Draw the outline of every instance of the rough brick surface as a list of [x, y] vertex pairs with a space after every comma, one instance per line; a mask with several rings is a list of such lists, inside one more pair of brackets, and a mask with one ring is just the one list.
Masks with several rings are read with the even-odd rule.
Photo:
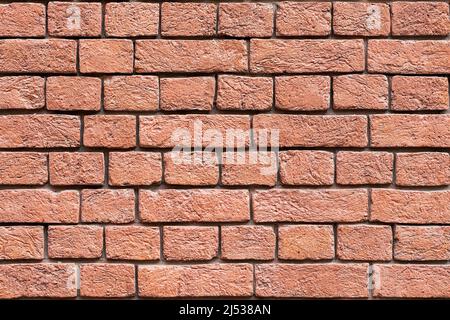
[[449, 102], [450, 40], [449, 0], [360, 1], [332, 0], [283, 1], [279, 0], [134, 1], [0, 1], [0, 298], [140, 299], [151, 298], [290, 298], [321, 299], [450, 298], [450, 106]]

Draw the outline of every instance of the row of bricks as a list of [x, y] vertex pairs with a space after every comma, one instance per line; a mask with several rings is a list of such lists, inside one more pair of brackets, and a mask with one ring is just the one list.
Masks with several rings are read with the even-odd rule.
[[[391, 32], [395, 36], [446, 36], [450, 32], [449, 11], [448, 2], [394, 2], [390, 3], [307, 2], [253, 3], [175, 3], [165, 2], [161, 4], [153, 3], [134, 2], [132, 3], [106, 3], [104, 10], [104, 35], [111, 37], [161, 36], [165, 37], [184, 36], [210, 36], [251, 37], [294, 36], [326, 36], [332, 34], [346, 36], [388, 36]], [[47, 9], [48, 21], [48, 35], [56, 37], [99, 37], [103, 35], [102, 24], [102, 3], [90, 3], [50, 2]], [[0, 37], [42, 37], [46, 35], [46, 9], [43, 4], [27, 3], [0, 5], [0, 19], [3, 23], [0, 29]]]
[[375, 148], [388, 147], [424, 147], [445, 148], [450, 147], [450, 114], [416, 115], [391, 114], [379, 115], [302, 115], [280, 114], [236, 115], [159, 115], [145, 116], [123, 115], [95, 115], [83, 116], [83, 141], [80, 136], [82, 125], [80, 116], [70, 115], [40, 114], [36, 115], [0, 115], [0, 148], [47, 148], [64, 147], [69, 148], [78, 147], [82, 144], [86, 147], [128, 149], [138, 146], [146, 148], [172, 148], [176, 146], [193, 147], [242, 148], [248, 146], [251, 141], [262, 147], [272, 146], [287, 147], [367, 147], [370, 139], [370, 146]]
[[450, 259], [450, 226], [396, 226], [393, 234], [391, 225], [338, 225], [335, 232], [332, 225], [280, 225], [276, 232], [272, 226], [255, 226], [251, 225], [239, 226], [165, 226], [161, 228], [145, 226], [68, 226], [49, 226], [46, 245], [44, 239], [44, 228], [40, 226], [16, 226], [0, 227], [0, 260], [43, 260], [45, 251], [50, 259], [100, 259], [104, 254], [107, 259], [116, 260], [155, 261], [162, 259], [169, 261], [209, 261], [219, 256], [223, 260], [247, 260], [272, 261], [277, 257], [282, 260], [331, 260], [335, 258], [345, 261], [389, 261], [393, 259], [401, 261], [446, 261]]
[[[149, 186], [163, 182], [169, 185], [198, 186], [212, 186], [220, 184], [226, 186], [275, 186], [279, 176], [281, 185], [326, 186], [333, 186], [336, 175], [336, 183], [340, 185], [390, 184], [394, 182], [398, 186], [443, 186], [450, 185], [450, 157], [449, 153], [429, 152], [407, 153], [396, 153], [394, 170], [394, 154], [387, 152], [338, 152], [334, 162], [334, 153], [325, 151], [282, 151], [277, 154], [273, 152], [227, 152], [223, 154], [209, 152], [181, 153], [176, 152], [164, 153], [163, 161], [160, 153], [152, 152], [110, 152], [108, 158], [108, 183], [112, 186]], [[43, 185], [48, 182], [55, 186], [101, 185], [105, 183], [105, 165], [104, 154], [99, 152], [74, 152], [50, 153], [47, 161], [47, 153], [17, 152], [1, 152], [0, 157], [0, 185]]]
[[303, 73], [356, 72], [365, 71], [367, 57], [367, 70], [372, 73], [425, 74], [441, 74], [450, 73], [450, 40], [369, 40], [366, 51], [364, 39], [350, 39], [342, 40], [330, 39], [310, 40], [273, 39], [231, 40], [173, 40], [153, 39], [132, 41], [127, 39], [83, 39], [79, 40], [57, 39], [0, 39], [0, 73], [60, 73], [73, 74], [77, 72], [77, 63], [79, 63], [79, 71], [84, 74], [109, 73], [129, 74], [134, 72], [141, 73], [202, 73], [225, 72], [250, 72], [260, 74]]
[[151, 297], [247, 297], [254, 295], [262, 297], [333, 298], [366, 298], [370, 295], [377, 298], [395, 297], [402, 298], [450, 298], [450, 265], [412, 264], [378, 264], [356, 263], [338, 264], [334, 263], [294, 264], [273, 264], [223, 263], [187, 265], [142, 265], [136, 266], [132, 264], [85, 264], [77, 265], [70, 263], [58, 264], [47, 263], [43, 264], [0, 264], [0, 298], [35, 297], [44, 297], [73, 298], [78, 295], [77, 288], [81, 297]]
[[99, 111], [102, 106], [102, 96], [104, 111], [177, 111], [189, 110], [210, 111], [215, 105], [218, 110], [233, 110], [266, 111], [271, 110], [273, 105], [279, 110], [298, 111], [325, 111], [330, 107], [332, 93], [333, 109], [338, 110], [385, 110], [390, 109], [396, 111], [447, 110], [449, 106], [449, 85], [447, 77], [395, 76], [390, 79], [383, 75], [373, 75], [353, 74], [332, 77], [326, 76], [293, 76], [261, 77], [219, 75], [217, 80], [213, 77], [195, 77], [159, 78], [155, 76], [115, 76], [104, 79], [89, 77], [72, 77], [64, 76], [43, 78], [26, 76], [0, 77], [0, 109], [40, 109], [46, 105], [48, 110], [75, 111]]
[[252, 220], [257, 223], [290, 222], [313, 223], [349, 223], [366, 221], [411, 224], [450, 224], [450, 191], [417, 191], [374, 188], [370, 190], [364, 189], [274, 189], [253, 191], [234, 189], [195, 189], [185, 190], [181, 189], [141, 190], [135, 194], [135, 190], [119, 189], [112, 190], [102, 189], [86, 189], [81, 191], [81, 198], [79, 190], [68, 190], [57, 192], [41, 189], [0, 189], [0, 223], [77, 223], [81, 221], [91, 223], [131, 223], [137, 219], [145, 223], [183, 223], [187, 222], [206, 223], [245, 222]]

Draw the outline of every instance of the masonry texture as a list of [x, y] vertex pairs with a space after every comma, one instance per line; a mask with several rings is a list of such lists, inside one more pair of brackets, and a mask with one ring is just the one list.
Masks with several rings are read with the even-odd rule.
[[[0, 298], [128, 298], [205, 297], [262, 298], [450, 298], [450, 115], [449, 111], [450, 29], [448, 1], [312, 1], [76, 2], [0, 2]], [[202, 139], [191, 141], [197, 149], [188, 154], [199, 161], [179, 163], [172, 157], [176, 143], [171, 138], [176, 130], [193, 133], [198, 123], [203, 124]], [[261, 152], [256, 132], [278, 130], [279, 148]], [[223, 137], [230, 129], [256, 133], [242, 136], [241, 147], [225, 149], [231, 142]], [[264, 163], [249, 162], [253, 152], [264, 154]], [[223, 135], [219, 142], [206, 134], [209, 129]], [[223, 160], [242, 155], [244, 164]], [[277, 170], [263, 171], [272, 162]]]

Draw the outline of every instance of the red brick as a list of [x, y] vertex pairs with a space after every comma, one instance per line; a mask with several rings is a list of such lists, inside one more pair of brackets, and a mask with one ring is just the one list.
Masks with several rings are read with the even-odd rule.
[[388, 261], [392, 259], [392, 231], [390, 226], [364, 225], [339, 225], [337, 231], [337, 257], [342, 260], [384, 261]]
[[9, 3], [9, 4], [0, 4], [0, 20], [2, 23], [0, 26], [0, 37], [43, 37], [45, 34], [45, 23], [46, 18], [45, 9], [45, 5], [37, 3]]
[[330, 34], [331, 30], [331, 3], [311, 2], [298, 3], [296, 2], [281, 2], [277, 4], [276, 26], [277, 28], [277, 35], [282, 36], [325, 36]]
[[135, 72], [192, 72], [196, 73], [201, 72], [239, 72], [247, 71], [248, 66], [246, 41], [234, 40], [158, 40], [140, 40], [136, 41], [135, 67]]
[[269, 110], [272, 108], [273, 92], [273, 83], [272, 78], [266, 77], [253, 77], [243, 76], [219, 75], [218, 79], [217, 106], [218, 110]]
[[450, 41], [438, 40], [422, 40], [418, 41], [410, 40], [369, 40], [368, 47], [368, 68], [369, 72], [386, 73], [413, 74], [439, 74], [450, 73], [450, 59], [447, 58], [450, 54]]
[[109, 184], [115, 186], [127, 186], [150, 185], [162, 182], [161, 181], [162, 173], [161, 154], [152, 152], [111, 152], [109, 159]]
[[163, 36], [211, 36], [215, 34], [216, 18], [216, 11], [217, 5], [213, 3], [181, 3], [163, 2], [161, 5], [161, 32]]
[[76, 226], [49, 226], [48, 233], [48, 256], [51, 258], [72, 258], [76, 259], [85, 258], [101, 258], [103, 247], [103, 228], [98, 226], [84, 226], [78, 225]]
[[248, 152], [227, 152], [223, 154], [222, 163], [222, 177], [221, 182], [225, 185], [248, 185], [271, 186], [275, 186], [277, 179], [277, 173], [278, 169], [276, 156], [274, 152], [263, 152], [252, 151]]
[[160, 108], [165, 111], [188, 110], [211, 110], [213, 105], [215, 93], [215, 79], [212, 77], [191, 77], [187, 78], [160, 78], [160, 92], [161, 96], [160, 101]]
[[136, 117], [131, 115], [93, 115], [84, 117], [84, 136], [83, 141], [85, 146], [90, 147], [119, 148], [124, 149], [134, 147], [136, 144]]
[[160, 240], [159, 229], [156, 227], [130, 226], [108, 226], [105, 233], [106, 251], [106, 256], [108, 259], [121, 260], [159, 260], [160, 256]]
[[166, 184], [177, 185], [216, 185], [219, 181], [219, 174], [218, 155], [213, 152], [178, 152], [175, 151], [164, 154], [164, 180]]
[[362, 40], [308, 40], [252, 39], [250, 46], [250, 53], [251, 57], [250, 68], [253, 73], [289, 73], [322, 72], [352, 72], [363, 71], [364, 67], [364, 46]]
[[292, 150], [288, 151], [283, 151], [279, 153], [280, 171], [280, 177], [282, 185], [332, 185], [334, 181], [334, 170], [333, 153], [324, 151], [305, 151]]
[[256, 296], [261, 297], [286, 297], [309, 298], [368, 298], [367, 280], [368, 264], [332, 264], [304, 264], [300, 265], [288, 264], [263, 264], [255, 266], [256, 290]]
[[334, 236], [333, 227], [328, 225], [286, 225], [279, 227], [278, 236], [278, 256], [280, 259], [293, 260], [329, 260], [334, 258]]
[[396, 260], [411, 261], [436, 261], [441, 260], [448, 261], [450, 258], [450, 227], [446, 226], [425, 226], [421, 227], [415, 226], [395, 226], [395, 240], [394, 255]]
[[373, 266], [374, 274], [374, 292], [373, 290], [374, 297], [387, 298], [450, 298], [450, 266], [428, 265], [421, 265], [395, 264], [387, 265], [377, 264]]
[[0, 72], [5, 73], [76, 73], [76, 52], [77, 44], [75, 40], [43, 39], [11, 39], [7, 40], [0, 40]]
[[16, 115], [0, 116], [0, 148], [41, 148], [64, 147], [78, 147], [80, 144], [80, 120], [78, 116], [60, 115]]
[[255, 222], [314, 222], [356, 222], [366, 220], [368, 215], [368, 197], [367, 190], [362, 189], [342, 190], [288, 190], [274, 190], [256, 191], [253, 195], [253, 210]]
[[159, 89], [158, 78], [154, 76], [136, 76], [115, 76], [105, 79], [104, 84], [104, 109], [114, 111], [154, 111], [158, 109], [159, 99]]
[[107, 36], [125, 37], [144, 36], [155, 36], [158, 34], [159, 14], [159, 5], [156, 3], [147, 3], [139, 2], [123, 3], [107, 3], [105, 7], [105, 29]]
[[388, 81], [385, 75], [346, 75], [333, 78], [333, 108], [348, 110], [348, 109], [381, 110], [388, 108]]
[[398, 76], [394, 76], [392, 79], [392, 110], [406, 111], [437, 110], [447, 110], [449, 106], [449, 84], [447, 78], [441, 77]]
[[47, 162], [47, 155], [44, 153], [18, 152], [2, 152], [0, 155], [0, 185], [43, 185], [48, 181]]
[[253, 289], [253, 267], [249, 264], [205, 264], [203, 265], [157, 265], [139, 266], [138, 273], [139, 296], [144, 297], [248, 297], [252, 295]]
[[[140, 116], [140, 134], [139, 132], [140, 139], [139, 143], [141, 147], [160, 148], [170, 148], [176, 146], [211, 146], [224, 146], [245, 147], [249, 143], [250, 117], [247, 115], [160, 115], [156, 116]], [[242, 140], [228, 142], [226, 136], [242, 138]], [[233, 131], [234, 135], [230, 132]]]
[[436, 224], [448, 223], [450, 216], [450, 191], [410, 191], [383, 189], [373, 189], [371, 197], [372, 206], [371, 207], [371, 220], [388, 223], [393, 223]]
[[47, 110], [54, 110], [70, 111], [74, 110], [89, 110], [98, 111], [101, 107], [101, 79], [88, 77], [48, 77], [46, 84], [46, 94]]
[[249, 192], [244, 190], [195, 189], [187, 190], [170, 190], [169, 189], [156, 191], [146, 190], [140, 190], [139, 199], [139, 207], [140, 217], [143, 222], [237, 222], [249, 220]]
[[10, 77], [6, 76], [4, 77], [0, 77], [0, 109], [39, 109], [45, 106], [45, 97], [44, 88], [45, 82], [44, 78], [39, 77], [21, 76]]
[[135, 195], [133, 190], [122, 189], [118, 190], [92, 189], [86, 189], [81, 191], [81, 208], [82, 220], [83, 222], [106, 223], [115, 223], [119, 224], [132, 222], [135, 218]]
[[272, 227], [260, 226], [223, 226], [221, 229], [221, 247], [222, 259], [229, 260], [270, 260], [274, 259], [276, 236]]
[[195, 226], [189, 227], [182, 226], [178, 227], [174, 226], [165, 226], [163, 232], [164, 249], [163, 250], [165, 259], [171, 261], [190, 261], [211, 260], [217, 256], [219, 239], [218, 231], [218, 227], [199, 227]]
[[135, 269], [134, 265], [128, 264], [84, 264], [80, 266], [80, 293], [81, 297], [99, 298], [103, 297], [108, 298], [130, 297], [135, 295]]
[[392, 182], [393, 170], [393, 154], [386, 152], [338, 152], [336, 160], [336, 180], [338, 184], [347, 185], [378, 184], [388, 184]]
[[71, 298], [76, 297], [77, 293], [76, 278], [76, 267], [74, 264], [48, 263], [43, 264], [6, 264], [0, 265], [0, 299], [25, 298]]
[[48, 7], [48, 32], [50, 36], [73, 37], [93, 37], [101, 35], [102, 27], [102, 8], [101, 3], [95, 3], [53, 2], [49, 2]]
[[447, 153], [431, 153], [426, 152], [422, 153], [398, 153], [396, 156], [396, 184], [400, 186], [444, 186], [450, 184], [450, 155]]
[[371, 146], [376, 147], [450, 147], [450, 115], [370, 115], [371, 133]]
[[384, 3], [372, 3], [342, 2], [333, 2], [333, 31], [336, 35], [357, 36], [385, 36], [389, 35], [390, 29], [390, 18], [389, 5]]
[[[275, 114], [271, 115], [267, 114], [258, 114], [253, 117], [253, 127], [256, 133], [260, 130], [268, 129], [270, 134], [271, 130], [279, 130], [279, 146], [284, 147], [362, 147], [367, 146], [367, 120], [365, 116], [352, 115], [346, 116], [314, 116]], [[273, 138], [269, 137], [269, 141]]]
[[450, 32], [449, 7], [448, 3], [442, 2], [392, 2], [392, 32], [394, 35], [407, 36], [421, 36], [436, 35], [447, 36]]
[[79, 206], [80, 208], [79, 193], [76, 191], [68, 190], [56, 193], [48, 190], [24, 189], [19, 190], [0, 190], [0, 222], [5, 223], [77, 223], [79, 219]]
[[6, 226], [4, 227], [0, 227], [0, 260], [22, 260], [27, 259], [40, 260], [44, 258], [44, 231], [42, 226]]
[[326, 76], [287, 76], [283, 77], [276, 77], [275, 84], [275, 107], [282, 110], [297, 111], [308, 111], [327, 110], [330, 102], [330, 77]]
[[272, 36], [273, 30], [273, 5], [270, 3], [219, 3], [219, 21], [218, 30], [219, 34], [228, 36], [239, 37], [268, 37]]
[[63, 186], [68, 185], [101, 185], [104, 181], [104, 169], [105, 171], [104, 157], [103, 153], [97, 152], [63, 152], [59, 153], [49, 153], [49, 162], [50, 184]]
[[91, 40], [79, 40], [79, 51], [80, 71], [83, 73], [133, 73], [133, 44], [131, 40], [109, 39], [93, 39]]

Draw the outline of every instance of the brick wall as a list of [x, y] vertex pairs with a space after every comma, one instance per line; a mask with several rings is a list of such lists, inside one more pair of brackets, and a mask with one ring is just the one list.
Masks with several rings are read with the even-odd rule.
[[[190, 2], [63, 2], [41, 1], [22, 3], [1, 2], [0, 18], [0, 298], [35, 297], [66, 298], [216, 297], [379, 298], [450, 297], [450, 118], [449, 114], [450, 30], [448, 1], [403, 2], [399, 1]], [[182, 152], [200, 161], [176, 162], [173, 135], [179, 128], [191, 135], [201, 123], [201, 141], [189, 140], [197, 149]], [[277, 132], [278, 147], [265, 152], [251, 148], [262, 145], [255, 132]], [[252, 133], [242, 138], [242, 145], [229, 146], [224, 134], [233, 129]], [[277, 170], [263, 171], [267, 163], [249, 161], [254, 152], [275, 165]], [[244, 163], [223, 160], [227, 157], [243, 156]], [[220, 141], [207, 136], [207, 130], [219, 133]]]

